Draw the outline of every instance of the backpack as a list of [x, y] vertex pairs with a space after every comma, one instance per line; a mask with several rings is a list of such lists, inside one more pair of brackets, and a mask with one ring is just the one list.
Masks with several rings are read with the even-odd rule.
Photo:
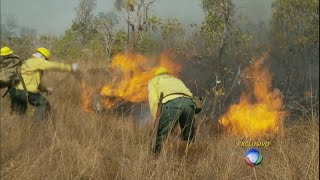
[[17, 84], [22, 80], [21, 71], [21, 64], [22, 62], [18, 56], [8, 56], [10, 57], [6, 57], [0, 60], [0, 89], [13, 86]]

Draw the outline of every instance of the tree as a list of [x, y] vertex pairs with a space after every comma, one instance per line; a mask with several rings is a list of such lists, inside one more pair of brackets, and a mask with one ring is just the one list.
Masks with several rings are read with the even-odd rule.
[[114, 36], [115, 36], [113, 46], [112, 44], [112, 49], [111, 53], [112, 52], [111, 56], [113, 56], [113, 55], [118, 53], [123, 52], [125, 51], [126, 39], [126, 32], [122, 31], [117, 31], [119, 32], [116, 32]]
[[[236, 63], [239, 65], [241, 63], [245, 63], [249, 60], [249, 56], [246, 55], [249, 47], [249, 41], [252, 37], [248, 34], [243, 33], [236, 23], [236, 19], [234, 13], [234, 6], [231, 0], [202, 0], [203, 8], [206, 16], [204, 21], [201, 27], [201, 34], [203, 38], [208, 56], [212, 59], [212, 66], [218, 77], [222, 77], [228, 72], [224, 69], [235, 69], [238, 67], [234, 67], [234, 62], [231, 62], [230, 59], [236, 59]], [[229, 59], [228, 61], [224, 61], [224, 59]]]
[[160, 29], [161, 27], [161, 34], [164, 41], [164, 48], [167, 49], [182, 49], [184, 45], [185, 31], [182, 26], [182, 25], [177, 18], [167, 18], [165, 22], [161, 24]]
[[218, 55], [218, 53], [221, 57], [221, 52], [223, 52], [223, 49], [226, 43], [227, 33], [231, 32], [230, 31], [230, 27], [232, 24], [231, 20], [233, 13], [233, 5], [231, 1], [232, 0], [220, 0], [216, 1], [210, 0], [204, 0], [202, 1], [203, 5], [203, 8], [206, 15], [205, 20], [201, 28], [202, 34], [207, 40], [205, 41], [209, 55], [210, 56]]
[[[215, 115], [221, 113], [226, 106], [227, 102], [232, 100], [232, 96], [230, 96], [232, 90], [236, 90], [233, 94], [240, 92], [233, 88], [235, 80], [238, 76], [240, 65], [244, 65], [248, 64], [250, 59], [249, 50], [249, 43], [251, 36], [242, 32], [237, 23], [237, 20], [234, 12], [235, 8], [232, 0], [202, 0], [202, 5], [205, 15], [205, 19], [200, 30], [201, 37], [204, 42], [205, 51], [202, 57], [205, 57], [211, 60], [210, 72], [209, 77], [212, 77], [212, 93], [214, 97], [214, 102], [212, 114]], [[223, 93], [225, 89], [227, 92]]]
[[81, 37], [81, 41], [84, 43], [87, 43], [90, 39], [94, 33], [93, 22], [94, 18], [93, 11], [95, 8], [96, 4], [96, 0], [79, 0], [79, 3], [76, 9], [76, 16], [72, 26], [72, 29], [77, 32], [80, 37]]
[[100, 41], [103, 45], [104, 49], [104, 54], [105, 52], [106, 56], [110, 58], [112, 54], [112, 47], [115, 41], [115, 31], [114, 26], [119, 23], [117, 19], [117, 16], [113, 13], [106, 14], [101, 12], [95, 17], [95, 21], [94, 22], [95, 28], [98, 32], [99, 33]]
[[316, 49], [319, 44], [319, 0], [310, 0], [306, 1], [300, 0], [278, 0], [274, 2], [272, 7], [274, 11], [271, 22], [272, 32], [274, 36], [273, 40], [285, 51], [293, 50], [293, 49], [298, 51], [307, 48], [311, 48]]
[[[300, 92], [304, 90], [310, 89], [309, 85], [310, 77], [309, 73], [319, 71], [319, 0], [310, 0], [306, 1], [302, 0], [277, 0], [272, 4], [273, 12], [271, 23], [271, 38], [277, 60], [277, 69], [282, 68], [285, 73], [280, 84], [284, 84], [286, 91], [285, 90], [286, 95], [290, 94], [294, 94], [294, 92]], [[312, 83], [319, 87], [318, 80], [314, 80]], [[319, 73], [311, 73], [315, 75]]]
[[72, 29], [68, 29], [67, 31], [66, 29], [64, 36], [60, 38], [55, 39], [55, 41], [53, 41], [53, 50], [55, 55], [62, 58], [76, 58], [80, 57], [80, 54], [82, 45], [81, 40], [78, 36], [78, 33]]
[[115, 3], [118, 10], [119, 10], [123, 13], [123, 17], [124, 17], [127, 24], [127, 45], [129, 49], [135, 50], [137, 45], [139, 41], [144, 40], [146, 36], [145, 35], [144, 33], [148, 32], [150, 30], [156, 31], [157, 27], [160, 23], [160, 19], [155, 16], [150, 16], [149, 14], [151, 7], [156, 0], [119, 0]]

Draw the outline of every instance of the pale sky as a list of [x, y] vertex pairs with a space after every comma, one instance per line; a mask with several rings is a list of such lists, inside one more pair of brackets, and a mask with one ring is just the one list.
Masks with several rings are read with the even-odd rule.
[[[41, 33], [61, 34], [70, 27], [75, 16], [75, 8], [80, 0], [1, 0], [1, 19], [2, 21], [9, 15], [14, 17], [19, 25], [30, 27]], [[197, 23], [201, 23], [204, 17], [203, 11], [201, 5], [201, 0], [157, 0], [154, 5], [152, 13], [153, 14], [161, 18], [172, 17], [177, 17], [183, 24]], [[272, 0], [235, 0], [240, 11], [246, 16], [250, 16], [253, 21], [259, 21], [268, 19], [270, 17], [271, 13], [270, 9]], [[114, 0], [97, 0], [96, 12], [112, 12]]]

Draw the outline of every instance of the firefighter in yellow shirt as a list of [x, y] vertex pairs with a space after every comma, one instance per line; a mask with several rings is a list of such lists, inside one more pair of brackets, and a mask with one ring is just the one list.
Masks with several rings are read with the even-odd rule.
[[[166, 138], [173, 128], [178, 122], [182, 131], [182, 139], [189, 142], [193, 141], [195, 136], [194, 118], [195, 110], [195, 104], [192, 98], [193, 95], [189, 89], [185, 85], [181, 80], [169, 74], [168, 69], [161, 67], [155, 71], [155, 77], [149, 81], [148, 86], [148, 93], [149, 105], [151, 113], [153, 119], [159, 119], [158, 126], [155, 145], [153, 148], [153, 152], [156, 154], [160, 153], [163, 140]], [[159, 108], [158, 104], [161, 96], [161, 93], [163, 93], [163, 97], [161, 101], [161, 109], [157, 109]]]
[[21, 73], [23, 82], [19, 82], [16, 86], [10, 88], [9, 92], [11, 99], [11, 107], [12, 111], [18, 114], [25, 114], [27, 107], [28, 103], [36, 107], [35, 118], [38, 120], [44, 120], [47, 114], [50, 109], [50, 105], [47, 99], [39, 92], [49, 92], [53, 89], [45, 87], [41, 84], [41, 78], [45, 70], [73, 72], [77, 72], [80, 66], [76, 63], [70, 65], [58, 62], [53, 62], [49, 61], [51, 54], [49, 50], [43, 47], [39, 47], [32, 55], [32, 57], [24, 61], [21, 66]]

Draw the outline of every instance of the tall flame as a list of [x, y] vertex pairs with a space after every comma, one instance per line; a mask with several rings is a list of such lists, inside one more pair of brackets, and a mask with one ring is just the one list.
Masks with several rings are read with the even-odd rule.
[[[181, 66], [173, 62], [171, 59], [172, 54], [168, 52], [164, 52], [157, 58], [149, 58], [140, 54], [130, 53], [122, 53], [115, 55], [109, 68], [113, 69], [114, 71], [119, 73], [112, 75], [119, 79], [110, 82], [106, 84], [101, 88], [100, 93], [103, 97], [109, 97], [103, 99], [103, 103], [106, 108], [112, 108], [116, 104], [116, 100], [121, 99], [130, 102], [143, 102], [147, 101], [148, 95], [147, 89], [148, 81], [154, 77], [154, 73], [157, 68], [161, 66], [167, 68], [171, 74], [176, 75], [181, 70]], [[88, 90], [85, 95], [84, 105], [86, 110], [90, 110], [90, 103], [92, 96], [92, 91]]]
[[246, 138], [254, 138], [277, 133], [280, 131], [280, 127], [286, 114], [283, 110], [283, 97], [278, 89], [271, 90], [271, 86], [272, 80], [269, 72], [267, 68], [263, 66], [264, 60], [268, 58], [268, 53], [264, 53], [261, 57], [256, 60], [252, 65], [244, 69], [241, 74], [241, 75], [249, 92], [243, 92], [240, 98], [240, 102], [236, 104], [231, 105], [226, 113], [219, 119], [219, 123], [223, 125], [231, 134], [242, 136]]

